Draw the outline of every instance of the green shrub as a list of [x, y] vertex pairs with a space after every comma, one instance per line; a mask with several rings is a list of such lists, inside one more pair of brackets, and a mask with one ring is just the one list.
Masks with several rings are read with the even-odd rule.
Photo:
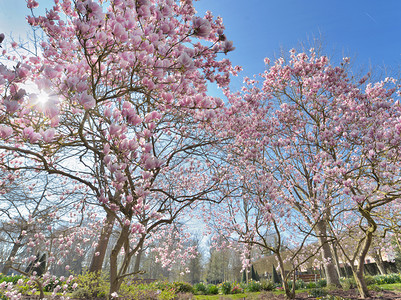
[[326, 279], [321, 279], [316, 282], [316, 287], [319, 288], [325, 287], [327, 286], [327, 282]]
[[260, 282], [251, 280], [251, 282], [250, 280], [247, 286], [247, 290], [250, 292], [257, 292], [261, 291], [262, 287], [261, 288], [261, 284]]
[[193, 293], [193, 289], [192, 285], [186, 282], [174, 282], [173, 284], [175, 288], [176, 292], [181, 293]]
[[382, 275], [378, 275], [374, 276], [375, 282], [377, 284], [386, 284], [401, 283], [401, 274], [397, 274], [393, 273], [393, 274]]
[[312, 281], [307, 283], [306, 282], [305, 288], [307, 289], [311, 289], [316, 288], [316, 283]]
[[247, 285], [246, 282], [240, 282], [239, 284], [242, 289], [245, 290], [247, 289]]
[[176, 298], [176, 290], [173, 288], [169, 288], [161, 291], [160, 292], [157, 297], [158, 300], [172, 300]]
[[205, 295], [207, 291], [207, 289], [204, 283], [198, 283], [193, 286], [193, 289], [196, 294]]
[[298, 279], [296, 282], [296, 284], [295, 288], [298, 289], [304, 289], [306, 288], [306, 284], [302, 279]]
[[366, 285], [369, 285], [367, 286], [375, 284], [376, 282], [375, 278], [373, 276], [367, 275], [369, 276], [364, 276], [364, 278]]
[[219, 291], [217, 286], [212, 284], [208, 284], [206, 288], [206, 294], [209, 295], [217, 295]]
[[275, 285], [272, 281], [268, 280], [262, 280], [261, 283], [261, 289], [264, 291], [271, 291], [275, 289]]
[[234, 285], [231, 290], [232, 295], [233, 294], [237, 294], [242, 293], [245, 291], [238, 285]]
[[105, 297], [109, 291], [107, 279], [105, 274], [100, 274], [87, 272], [82, 274], [75, 277], [74, 282], [78, 284], [77, 288], [72, 294], [72, 298], [80, 298], [87, 299], [99, 297]]
[[311, 290], [310, 290], [308, 294], [309, 297], [315, 297], [313, 298], [323, 297], [327, 295], [327, 291], [324, 289], [320, 288], [316, 288]]
[[371, 285], [367, 288], [370, 290], [377, 292], [382, 292], [383, 290], [384, 289], [379, 286], [374, 284], [375, 285]]
[[163, 290], [161, 291], [168, 289], [174, 288], [174, 287], [173, 283], [171, 283], [167, 281], [156, 281], [154, 284], [155, 289], [159, 290]]
[[231, 293], [231, 291], [232, 287], [230, 282], [224, 282], [223, 284], [222, 282], [221, 289], [222, 293], [226, 295]]
[[356, 288], [356, 283], [354, 278], [352, 277], [350, 278], [341, 278], [340, 281], [341, 284], [343, 289], [346, 290], [347, 290], [351, 289]]
[[0, 273], [0, 283], [5, 281], [6, 282], [11, 282], [15, 285], [18, 281], [20, 279], [25, 279], [25, 276], [21, 275], [9, 275], [11, 276], [4, 275]]

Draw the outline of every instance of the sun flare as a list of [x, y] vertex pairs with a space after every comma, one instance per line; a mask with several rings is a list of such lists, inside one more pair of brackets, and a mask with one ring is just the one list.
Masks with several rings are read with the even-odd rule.
[[41, 105], [45, 105], [48, 102], [49, 98], [49, 94], [48, 94], [45, 92], [42, 91], [38, 94], [37, 99], [37, 104]]

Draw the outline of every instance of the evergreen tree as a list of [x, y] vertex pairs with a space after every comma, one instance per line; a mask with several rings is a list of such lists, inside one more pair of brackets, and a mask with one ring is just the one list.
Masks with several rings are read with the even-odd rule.
[[245, 269], [242, 273], [242, 282], [246, 283], [247, 279], [246, 281], [246, 271]]
[[281, 282], [281, 281], [280, 277], [279, 277], [275, 267], [273, 264], [272, 269], [272, 275], [273, 279], [272, 277], [274, 283], [276, 284], [280, 284]]

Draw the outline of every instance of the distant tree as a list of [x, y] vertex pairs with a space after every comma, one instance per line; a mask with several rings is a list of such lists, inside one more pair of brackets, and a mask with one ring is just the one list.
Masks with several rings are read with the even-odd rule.
[[277, 273], [276, 269], [274, 265], [272, 265], [272, 279], [275, 284], [280, 284], [281, 282], [280, 278]]

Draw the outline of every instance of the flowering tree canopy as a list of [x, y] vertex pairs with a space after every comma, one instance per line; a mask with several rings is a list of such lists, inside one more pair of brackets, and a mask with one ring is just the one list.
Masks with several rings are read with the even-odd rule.
[[[28, 169], [63, 177], [76, 183], [76, 188], [86, 193], [112, 217], [111, 225], [116, 219], [120, 233], [111, 253], [110, 293], [117, 292], [132, 257], [150, 235], [159, 228], [173, 222], [178, 215], [197, 200], [208, 200], [208, 194], [216, 189], [217, 181], [212, 179], [215, 170], [207, 165], [207, 149], [217, 139], [202, 131], [202, 124], [209, 121], [223, 104], [222, 100], [207, 95], [207, 82], [214, 82], [221, 88], [227, 88], [230, 74], [238, 72], [226, 58], [218, 60], [218, 54], [233, 50], [232, 42], [226, 40], [221, 18], [214, 18], [209, 11], [204, 17], [196, 16], [192, 1], [116, 0], [112, 1], [60, 0], [43, 16], [28, 16], [28, 23], [44, 31], [46, 38], [40, 45], [43, 52], [38, 56], [7, 57], [12, 61], [18, 61], [13, 70], [1, 65], [0, 76], [2, 100], [0, 105], [2, 165], [12, 171]], [[124, 259], [120, 268], [117, 263], [117, 256], [123, 248]], [[33, 12], [38, 2], [30, 0], [27, 5]], [[28, 85], [35, 85], [36, 92], [28, 92]], [[42, 101], [45, 94], [49, 98]]]

